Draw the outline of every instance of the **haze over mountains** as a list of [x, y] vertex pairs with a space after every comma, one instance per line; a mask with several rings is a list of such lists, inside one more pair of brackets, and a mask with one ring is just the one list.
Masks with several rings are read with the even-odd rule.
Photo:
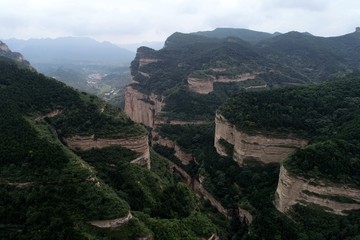
[[63, 38], [49, 39], [33, 39], [25, 40], [13, 39], [3, 40], [14, 51], [21, 52], [27, 60], [28, 59], [35, 67], [42, 65], [39, 64], [94, 64], [99, 65], [104, 64], [108, 65], [109, 64], [119, 66], [127, 66], [128, 62], [134, 57], [134, 53], [125, 49], [108, 42], [99, 42], [90, 38], [82, 37], [61, 37]]

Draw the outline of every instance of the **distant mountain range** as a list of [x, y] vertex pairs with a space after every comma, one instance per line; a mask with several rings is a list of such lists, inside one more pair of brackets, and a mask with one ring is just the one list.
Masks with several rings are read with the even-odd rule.
[[17, 52], [21, 52], [34, 68], [45, 75], [53, 77], [79, 90], [98, 95], [118, 106], [122, 100], [122, 89], [124, 85], [130, 82], [130, 77], [128, 67], [131, 61], [134, 57], [135, 53], [108, 42], [99, 42], [91, 38], [79, 37], [65, 37], [53, 39], [32, 39], [26, 40], [12, 39], [4, 40], [8, 45]]
[[80, 63], [89, 64], [110, 64], [120, 66], [128, 65], [135, 55], [134, 53], [109, 42], [99, 42], [93, 39], [85, 37], [61, 37], [63, 38], [49, 39], [51, 38], [41, 39], [30, 39], [28, 40], [12, 39], [3, 40], [9, 47], [15, 51], [21, 52], [31, 63], [35, 67], [42, 64], [65, 64], [76, 64]]

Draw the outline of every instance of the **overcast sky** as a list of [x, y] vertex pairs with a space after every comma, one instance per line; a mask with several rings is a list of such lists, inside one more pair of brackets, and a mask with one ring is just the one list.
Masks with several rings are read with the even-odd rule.
[[356, 26], [360, 26], [360, 0], [355, 0], [0, 0], [0, 40], [15, 37], [20, 39], [71, 36], [87, 36], [102, 41], [106, 40], [115, 43], [125, 43], [149, 41], [163, 41], [174, 32], [190, 32], [208, 30], [212, 30], [218, 27], [244, 28], [268, 32], [287, 32], [293, 30], [302, 32], [306, 31], [318, 36], [333, 36], [342, 35], [354, 31]]

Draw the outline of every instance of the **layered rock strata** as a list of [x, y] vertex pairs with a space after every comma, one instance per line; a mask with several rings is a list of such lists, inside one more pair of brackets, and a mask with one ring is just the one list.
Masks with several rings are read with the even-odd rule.
[[208, 75], [209, 79], [203, 79], [191, 77], [188, 77], [187, 81], [188, 85], [188, 89], [192, 92], [194, 92], [200, 94], [207, 94], [214, 91], [214, 84], [215, 82], [226, 83], [231, 83], [238, 82], [255, 79], [256, 77], [259, 73], [253, 74], [249, 73], [245, 73], [236, 76], [232, 78], [226, 77], [228, 76], [218, 76], [217, 78], [214, 76], [209, 76]]
[[[285, 138], [280, 138], [270, 137], [263, 135], [250, 135], [237, 130], [234, 124], [231, 123], [218, 113], [215, 118], [215, 148], [219, 154], [225, 156], [232, 155], [234, 160], [240, 164], [244, 164], [244, 160], [253, 159], [265, 163], [282, 162], [288, 154], [301, 147], [307, 144], [307, 140], [289, 137]], [[222, 143], [223, 140], [233, 147], [232, 153], [230, 155], [227, 148]]]
[[130, 137], [121, 139], [114, 139], [94, 138], [94, 136], [75, 136], [69, 137], [64, 139], [65, 143], [72, 149], [77, 150], [89, 150], [93, 148], [102, 148], [112, 146], [119, 146], [130, 149], [139, 154], [137, 158], [131, 161], [131, 162], [142, 166], [146, 166], [150, 170], [150, 156], [148, 140], [147, 136], [134, 137]]
[[276, 189], [275, 204], [276, 208], [281, 212], [288, 212], [293, 205], [298, 204], [304, 205], [313, 204], [319, 205], [326, 211], [340, 215], [346, 215], [346, 211], [360, 209], [360, 189], [356, 189], [349, 186], [332, 183], [328, 181], [326, 183], [319, 181], [311, 180], [291, 174], [284, 166], [281, 166], [280, 172], [277, 190]]
[[146, 65], [152, 63], [160, 61], [158, 60], [160, 59], [152, 58], [145, 58], [141, 57], [139, 60], [139, 67], [142, 67]]
[[152, 128], [154, 127], [155, 115], [159, 113], [163, 107], [163, 103], [161, 98], [154, 94], [147, 95], [140, 92], [128, 85], [125, 89], [125, 106], [124, 110], [129, 117], [135, 122], [144, 124], [144, 125]]
[[190, 163], [190, 162], [193, 158], [193, 155], [182, 150], [178, 144], [174, 141], [168, 138], [164, 138], [160, 136], [157, 132], [153, 131], [152, 136], [153, 134], [153, 144], [158, 144], [162, 146], [164, 146], [174, 150], [174, 156], [175, 156], [180, 160], [182, 164], [186, 165]]

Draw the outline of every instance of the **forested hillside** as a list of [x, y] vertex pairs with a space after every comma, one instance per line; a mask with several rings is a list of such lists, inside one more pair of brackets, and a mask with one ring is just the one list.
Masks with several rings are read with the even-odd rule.
[[[145, 47], [139, 48], [131, 67], [135, 82], [127, 88], [125, 110], [131, 118], [151, 128], [153, 148], [185, 170], [209, 192], [222, 203], [232, 217], [232, 227], [228, 233], [228, 238], [241, 239], [355, 239], [359, 236], [359, 204], [357, 196], [352, 197], [326, 192], [326, 185], [330, 189], [349, 189], [350, 193], [357, 191], [359, 168], [358, 164], [359, 152], [356, 130], [359, 112], [357, 104], [359, 94], [358, 61], [359, 32], [331, 38], [316, 37], [306, 33], [292, 32], [272, 35], [226, 30], [189, 34], [175, 33], [168, 38], [163, 49], [156, 51]], [[250, 156], [241, 167], [233, 158], [234, 145], [222, 140], [230, 155], [219, 155], [214, 146], [215, 127], [213, 122], [216, 112], [224, 116], [226, 126], [230, 126], [229, 135], [242, 134], [267, 141], [284, 138], [297, 139], [303, 143], [296, 146], [290, 144], [281, 146], [295, 152], [282, 164], [282, 159], [276, 159], [276, 163], [266, 164]], [[281, 178], [280, 166], [284, 166], [289, 172], [289, 181], [320, 189], [320, 193], [300, 188], [299, 197], [286, 213], [278, 211], [277, 189], [281, 182], [288, 183]], [[238, 141], [239, 145], [250, 146], [266, 157], [267, 153], [257, 141]], [[273, 154], [278, 145], [269, 142], [269, 154]], [[238, 220], [237, 215], [247, 211], [251, 216], [246, 214]], [[252, 40], [243, 41], [247, 33]], [[344, 206], [351, 210], [342, 211]], [[317, 201], [323, 205], [311, 204]]]
[[[118, 145], [95, 145], [106, 140], [111, 143], [117, 140], [140, 141], [147, 133], [144, 128], [130, 120], [124, 113], [94, 96], [79, 92], [53, 79], [49, 78], [30, 69], [19, 68], [11, 59], [2, 58], [0, 62], [0, 140], [0, 239], [135, 239], [139, 238], [156, 239], [194, 239], [207, 238], [214, 234], [224, 235], [227, 223], [214, 213], [189, 190], [176, 174], [171, 174], [169, 162], [151, 152], [152, 170], [131, 163], [140, 153]], [[74, 148], [67, 144], [74, 137], [78, 139], [90, 139], [90, 144], [96, 144], [90, 149], [82, 146]]]

